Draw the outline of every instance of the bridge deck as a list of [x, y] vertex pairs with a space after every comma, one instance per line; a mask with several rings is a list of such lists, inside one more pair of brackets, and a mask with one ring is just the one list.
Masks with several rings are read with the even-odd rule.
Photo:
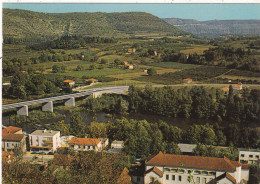
[[2, 105], [2, 110], [6, 110], [19, 107], [28, 106], [36, 104], [40, 104], [45, 103], [52, 101], [56, 101], [68, 99], [74, 97], [74, 98], [91, 95], [92, 94], [95, 92], [105, 92], [118, 93], [122, 93], [129, 88], [127, 87], [129, 86], [121, 86], [119, 87], [108, 87], [98, 88], [94, 88], [87, 90], [84, 92], [76, 93], [65, 95], [53, 97], [46, 98], [29, 101], [22, 102], [10, 104]]

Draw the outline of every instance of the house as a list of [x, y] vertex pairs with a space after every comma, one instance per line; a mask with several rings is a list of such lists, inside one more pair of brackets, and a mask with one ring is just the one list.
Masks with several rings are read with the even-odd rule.
[[136, 48], [129, 48], [128, 51], [128, 53], [135, 53], [136, 52]]
[[69, 147], [76, 151], [101, 151], [103, 149], [102, 140], [103, 139], [86, 138], [77, 138], [73, 137], [70, 141], [69, 143]]
[[[242, 90], [242, 83], [240, 82], [236, 85], [231, 85], [234, 91], [234, 93], [238, 93], [238, 91]], [[229, 86], [227, 86], [225, 87], [220, 89], [226, 94], [224, 95], [228, 95], [229, 91]]]
[[67, 84], [71, 87], [73, 87], [75, 85], [75, 81], [71, 80], [64, 80], [63, 82]]
[[131, 182], [131, 176], [129, 174], [129, 170], [126, 168], [125, 167], [117, 180], [117, 184], [130, 184]]
[[[187, 155], [193, 155], [193, 148], [194, 150], [197, 146], [197, 144], [189, 144], [179, 143], [178, 146], [180, 149], [182, 153], [182, 154]], [[228, 147], [218, 146], [212, 146], [217, 149], [216, 150], [216, 151], [220, 151], [224, 149], [228, 149]], [[206, 144], [205, 146], [207, 146]]]
[[257, 163], [258, 160], [260, 160], [260, 150], [258, 149], [248, 149], [240, 148], [238, 149], [239, 153], [239, 162], [243, 164], [253, 164]]
[[85, 82], [88, 84], [90, 84], [98, 82], [98, 80], [93, 78], [89, 79], [85, 79]]
[[134, 69], [134, 66], [130, 64], [126, 63], [125, 66], [125, 68], [130, 69]]
[[178, 146], [180, 149], [182, 153], [183, 154], [188, 155], [192, 155], [194, 147], [195, 149], [197, 145], [195, 144], [187, 144], [179, 143]]
[[61, 147], [60, 132], [61, 131], [48, 130], [44, 129], [46, 130], [37, 130], [30, 134], [29, 133], [30, 150], [33, 151], [49, 151], [54, 152], [58, 149], [57, 148]]
[[240, 183], [244, 181], [248, 181], [248, 176], [249, 170], [245, 167], [242, 173], [242, 164], [236, 161], [232, 161], [225, 157], [224, 158], [208, 157], [181, 155], [165, 154], [160, 152], [146, 161], [145, 168], [144, 183], [147, 184], [154, 181], [157, 181], [163, 184], [178, 183], [178, 184], [197, 183], [205, 183], [209, 184], [214, 183], [233, 184]]
[[20, 148], [24, 153], [26, 150], [26, 145], [25, 136], [22, 132], [22, 128], [11, 126], [8, 127], [3, 129], [2, 130], [2, 150], [5, 151], [14, 151], [16, 147]]
[[111, 144], [111, 148], [114, 149], [112, 148], [123, 149], [124, 145], [124, 141], [120, 141], [114, 140]]
[[242, 83], [240, 82], [236, 85], [232, 85], [233, 89], [236, 90], [242, 90]]
[[189, 84], [190, 82], [191, 84], [192, 80], [193, 79], [187, 78], [183, 80], [185, 84], [186, 83]]

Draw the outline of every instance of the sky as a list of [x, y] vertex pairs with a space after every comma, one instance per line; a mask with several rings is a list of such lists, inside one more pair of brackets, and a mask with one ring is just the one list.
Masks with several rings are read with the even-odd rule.
[[242, 20], [251, 19], [260, 19], [260, 4], [139, 4], [103, 4], [87, 3], [83, 4], [77, 3], [72, 4], [58, 3], [8, 3], [4, 3], [2, 8], [22, 9], [40, 12], [53, 13], [78, 12], [121, 12], [140, 11], [150, 13], [161, 18], [173, 18], [194, 19], [202, 21], [205, 20], [231, 20], [244, 19]]

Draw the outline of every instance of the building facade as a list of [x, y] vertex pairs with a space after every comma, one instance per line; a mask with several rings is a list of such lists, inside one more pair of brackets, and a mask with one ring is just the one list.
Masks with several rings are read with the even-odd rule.
[[236, 161], [231, 161], [227, 158], [203, 157], [196, 156], [178, 155], [165, 154], [161, 152], [147, 161], [145, 169], [144, 183], [147, 184], [152, 182], [157, 181], [163, 184], [168, 184], [172, 183], [181, 184], [193, 183], [204, 184], [222, 183], [229, 184], [240, 184], [248, 180], [248, 176], [249, 170], [245, 168], [243, 173], [242, 170], [242, 164]]
[[25, 152], [26, 150], [26, 145], [25, 136], [22, 132], [22, 128], [15, 127], [13, 126], [9, 126], [9, 127], [2, 129], [2, 150], [5, 151], [13, 151], [17, 148], [21, 149], [22, 152]]
[[253, 164], [257, 163], [257, 162], [260, 158], [260, 150], [254, 149], [247, 149], [239, 148], [239, 162], [245, 164]]
[[69, 143], [69, 147], [76, 151], [101, 151], [103, 149], [102, 140], [102, 139], [85, 138], [72, 138]]
[[61, 131], [47, 130], [37, 130], [30, 134], [29, 133], [30, 150], [33, 151], [49, 151], [54, 152], [58, 149], [57, 148], [61, 147], [60, 132]]
[[114, 149], [112, 148], [123, 149], [124, 145], [124, 143], [125, 142], [121, 141], [114, 140], [111, 144], [111, 148]]

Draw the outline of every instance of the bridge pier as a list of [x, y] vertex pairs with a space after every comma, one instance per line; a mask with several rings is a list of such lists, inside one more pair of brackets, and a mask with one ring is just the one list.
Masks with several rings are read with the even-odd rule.
[[65, 106], [75, 106], [75, 99], [73, 96], [72, 98], [68, 98], [70, 99], [65, 102]]
[[53, 101], [49, 101], [51, 102], [48, 102], [42, 106], [42, 111], [48, 111], [53, 112]]
[[29, 115], [28, 112], [28, 105], [26, 105], [22, 107], [17, 111], [17, 115], [21, 115], [28, 116]]

